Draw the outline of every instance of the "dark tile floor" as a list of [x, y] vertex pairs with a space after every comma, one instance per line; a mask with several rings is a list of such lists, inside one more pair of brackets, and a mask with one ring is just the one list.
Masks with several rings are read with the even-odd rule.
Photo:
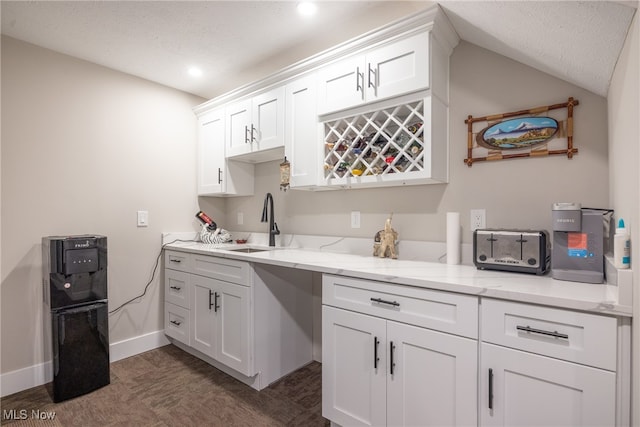
[[[14, 427], [33, 426], [266, 426], [325, 426], [329, 424], [321, 415], [321, 364], [314, 362], [283, 378], [269, 387], [259, 392], [243, 384], [197, 358], [172, 345], [168, 345], [111, 364], [111, 384], [86, 395], [60, 403], [53, 403], [48, 390], [49, 385], [32, 388], [1, 399], [2, 418], [0, 424]], [[33, 417], [33, 411], [43, 416], [55, 414], [53, 420], [45, 421]], [[14, 420], [21, 415], [27, 415], [25, 420]]]

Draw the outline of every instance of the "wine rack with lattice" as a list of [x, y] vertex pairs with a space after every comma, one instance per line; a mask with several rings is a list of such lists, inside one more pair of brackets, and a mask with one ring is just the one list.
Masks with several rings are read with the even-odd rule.
[[326, 179], [381, 175], [422, 171], [424, 167], [424, 100], [418, 101], [324, 123], [325, 131], [325, 152], [324, 167]]

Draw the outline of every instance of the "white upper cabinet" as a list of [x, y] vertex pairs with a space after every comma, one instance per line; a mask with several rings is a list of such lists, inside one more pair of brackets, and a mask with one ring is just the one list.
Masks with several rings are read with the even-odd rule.
[[224, 114], [223, 110], [217, 110], [208, 113], [200, 117], [198, 121], [199, 132], [198, 137], [198, 174], [197, 178], [199, 195], [214, 194], [222, 193], [222, 175], [226, 169], [225, 149], [224, 140]]
[[[459, 39], [443, 12], [437, 5], [321, 52], [269, 76], [208, 101], [194, 109], [199, 118], [211, 111], [221, 108], [225, 111], [224, 124], [210, 122], [217, 141], [223, 127], [225, 151], [222, 155], [218, 146], [202, 146], [199, 157], [200, 171], [198, 177], [199, 195], [240, 195], [246, 192], [243, 179], [236, 184], [236, 177], [244, 174], [248, 169], [233, 173], [230, 160], [247, 164], [288, 159], [291, 165], [291, 189], [324, 190], [351, 187], [369, 187], [448, 182], [448, 112], [449, 58]], [[213, 161], [212, 157], [226, 156], [227, 162]], [[383, 116], [393, 115], [388, 121]]]
[[321, 69], [319, 73], [319, 84], [318, 111], [321, 115], [396, 96], [428, 88], [430, 83], [429, 64], [429, 32], [424, 32], [407, 38], [387, 44], [375, 49], [327, 66]]
[[322, 114], [362, 104], [365, 100], [364, 84], [362, 80], [364, 79], [364, 65], [365, 61], [363, 56], [349, 58], [331, 65], [323, 67], [318, 76], [319, 86], [318, 95], [318, 113]]
[[317, 188], [321, 181], [321, 161], [322, 150], [317, 141], [322, 138], [322, 125], [318, 124], [317, 111], [317, 81], [315, 73], [300, 78], [288, 84], [285, 89], [286, 106], [285, 117], [285, 155], [291, 164], [290, 179], [290, 188]]
[[269, 161], [283, 158], [284, 146], [284, 121], [285, 107], [284, 86], [279, 86], [274, 89], [244, 100], [229, 105], [226, 110], [227, 122], [227, 157], [240, 161], [257, 162]]
[[219, 109], [202, 114], [198, 120], [199, 131], [198, 136], [198, 155], [197, 182], [198, 196], [220, 196], [225, 195], [240, 196], [253, 194], [253, 179], [254, 167], [250, 164], [235, 162], [227, 159], [225, 155], [225, 109]]
[[429, 46], [429, 32], [424, 32], [377, 49], [366, 55], [367, 64], [367, 99], [376, 100], [383, 99], [422, 89], [428, 89], [430, 81], [429, 65], [430, 61]]

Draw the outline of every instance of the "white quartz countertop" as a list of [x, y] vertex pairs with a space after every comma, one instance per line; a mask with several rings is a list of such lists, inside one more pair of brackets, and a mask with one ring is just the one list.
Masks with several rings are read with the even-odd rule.
[[290, 248], [282, 247], [271, 248], [259, 247], [267, 251], [248, 253], [229, 251], [254, 245], [223, 244], [219, 245], [206, 244], [193, 241], [167, 244], [165, 249], [203, 254], [251, 262], [380, 281], [478, 296], [489, 297], [620, 316], [632, 316], [632, 306], [619, 303], [617, 286], [609, 284], [589, 284], [556, 280], [547, 275], [543, 276], [488, 270], [478, 270], [475, 266], [461, 265], [448, 265], [444, 263], [397, 259], [393, 259], [333, 252], [325, 249]]

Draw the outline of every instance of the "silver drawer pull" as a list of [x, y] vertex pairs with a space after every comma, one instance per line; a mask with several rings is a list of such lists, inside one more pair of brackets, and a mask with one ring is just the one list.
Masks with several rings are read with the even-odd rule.
[[170, 286], [170, 288], [177, 291], [181, 290], [181, 287], [177, 286]]
[[371, 301], [376, 303], [392, 305], [392, 306], [399, 307], [400, 305], [401, 304], [396, 301], [390, 301], [384, 300], [380, 298], [370, 298]]
[[171, 320], [170, 323], [174, 324], [176, 326], [180, 326], [181, 324], [181, 322], [175, 320]]
[[182, 261], [179, 259], [170, 259], [170, 262], [180, 263]]
[[567, 339], [570, 337], [566, 334], [563, 334], [556, 331], [549, 331], [532, 328], [528, 326], [516, 326], [516, 329], [522, 331], [530, 333], [540, 334], [541, 335], [550, 336], [556, 338]]

